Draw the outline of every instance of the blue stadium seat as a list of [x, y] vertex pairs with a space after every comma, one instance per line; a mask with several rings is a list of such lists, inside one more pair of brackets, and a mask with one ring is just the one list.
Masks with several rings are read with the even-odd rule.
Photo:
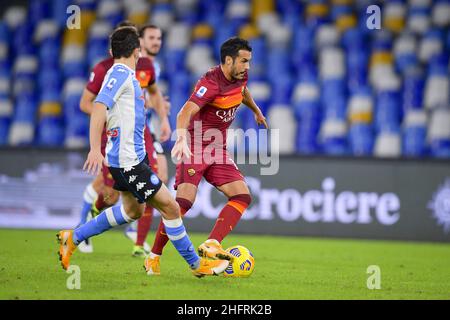
[[64, 129], [63, 124], [60, 118], [54, 117], [43, 117], [39, 122], [37, 140], [38, 145], [45, 147], [51, 147], [62, 146], [64, 139]]
[[399, 128], [402, 116], [400, 98], [398, 92], [388, 91], [377, 93], [377, 98], [375, 110], [375, 119], [376, 131], [379, 132], [386, 128]]
[[61, 46], [60, 41], [56, 39], [47, 39], [42, 42], [38, 50], [38, 53], [40, 65], [41, 68], [59, 68]]
[[0, 117], [0, 146], [4, 146], [7, 145], [8, 141], [8, 137], [10, 124], [11, 120], [9, 118], [5, 117]]
[[446, 159], [450, 158], [450, 139], [435, 139], [437, 140], [432, 140], [430, 144], [430, 151], [432, 156], [436, 158], [446, 158]]
[[422, 126], [411, 126], [403, 129], [402, 150], [402, 155], [409, 157], [421, 157], [426, 155], [426, 127]]
[[48, 13], [50, 12], [50, 0], [31, 0], [29, 1], [28, 14], [28, 18], [30, 22], [34, 25], [35, 25], [41, 21], [49, 17]]
[[403, 110], [406, 114], [406, 111], [412, 109], [421, 109], [423, 106], [423, 94], [425, 86], [425, 78], [423, 72], [420, 68], [415, 68], [413, 67], [406, 71], [404, 80], [402, 96], [403, 100]]
[[350, 126], [348, 138], [349, 142], [349, 148], [352, 155], [357, 156], [370, 156], [372, 155], [374, 143], [373, 130], [371, 126], [367, 124], [354, 124]]

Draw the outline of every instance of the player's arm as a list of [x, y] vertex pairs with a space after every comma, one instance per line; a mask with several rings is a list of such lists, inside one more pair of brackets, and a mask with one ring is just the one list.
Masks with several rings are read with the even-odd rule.
[[198, 111], [199, 113], [200, 108], [197, 104], [191, 101], [187, 101], [181, 109], [177, 115], [177, 122], [176, 127], [177, 139], [175, 144], [172, 150], [172, 156], [178, 160], [180, 160], [184, 157], [190, 157], [191, 153], [187, 141], [187, 129], [189, 125], [191, 119]]
[[258, 124], [258, 125], [263, 124], [268, 130], [268, 126], [265, 118], [260, 109], [256, 104], [250, 93], [250, 92], [247, 87], [245, 87], [243, 96], [243, 100], [242, 102], [253, 111], [255, 115], [255, 119]]
[[94, 102], [96, 95], [87, 89], [85, 88], [81, 97], [80, 102], [80, 110], [89, 115], [91, 115], [94, 106]]
[[105, 121], [106, 123], [106, 106], [102, 103], [96, 102], [93, 107], [91, 115], [90, 124], [90, 151], [88, 155], [87, 159], [84, 165], [83, 170], [87, 170], [91, 174], [97, 175], [100, 171], [104, 160], [103, 156], [101, 152], [101, 138]]
[[168, 119], [168, 113], [166, 107], [166, 102], [159, 89], [156, 83], [154, 83], [147, 88], [150, 98], [151, 106], [153, 106], [159, 117], [161, 122], [160, 128], [161, 132], [160, 141], [163, 142], [167, 141], [170, 137], [171, 131], [170, 125]]
[[92, 113], [94, 106], [94, 101], [101, 88], [104, 77], [105, 77], [106, 71], [104, 67], [101, 63], [97, 63], [99, 64], [95, 65], [92, 71], [88, 82], [83, 92], [82, 96], [80, 100], [80, 110], [89, 115]]

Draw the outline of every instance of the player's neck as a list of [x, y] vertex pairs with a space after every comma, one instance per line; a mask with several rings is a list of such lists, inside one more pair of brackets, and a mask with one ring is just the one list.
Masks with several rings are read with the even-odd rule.
[[134, 58], [134, 57], [130, 56], [132, 57], [127, 58], [121, 57], [123, 58], [116, 59], [115, 58], [114, 63], [120, 63], [125, 65], [129, 67], [130, 69], [135, 70], [136, 68], [136, 62]]
[[228, 81], [233, 82], [235, 80], [231, 75], [231, 73], [227, 71], [225, 66], [221, 64], [220, 66], [221, 70], [225, 77]]
[[155, 56], [150, 54], [143, 48], [141, 48], [141, 57], [143, 58], [147, 58], [151, 60], [153, 62], [155, 58]]

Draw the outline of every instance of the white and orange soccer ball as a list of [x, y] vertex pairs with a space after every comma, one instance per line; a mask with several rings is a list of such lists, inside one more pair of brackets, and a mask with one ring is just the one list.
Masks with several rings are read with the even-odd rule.
[[234, 259], [225, 270], [223, 274], [226, 277], [249, 277], [253, 273], [255, 265], [255, 260], [253, 255], [246, 247], [239, 245], [235, 245], [225, 250], [230, 253], [234, 256]]

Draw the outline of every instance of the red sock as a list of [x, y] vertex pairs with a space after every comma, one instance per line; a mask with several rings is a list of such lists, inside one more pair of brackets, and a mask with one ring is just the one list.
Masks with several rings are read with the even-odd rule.
[[143, 246], [145, 240], [150, 229], [153, 217], [153, 208], [147, 205], [145, 209], [144, 213], [138, 221], [137, 232], [137, 239], [135, 244], [138, 246]]
[[[163, 249], [169, 240], [168, 236], [165, 232], [165, 228], [161, 218], [156, 234], [153, 246], [151, 252], [157, 255], [161, 255], [163, 250]], [[188, 210], [192, 207], [192, 203], [188, 200], [181, 198], [176, 198], [176, 200], [180, 206], [181, 216], [184, 216]]]
[[98, 211], [101, 212], [109, 206], [107, 204], [104, 200], [104, 198], [103, 193], [100, 193], [95, 203], [95, 206]]
[[250, 205], [251, 199], [250, 194], [240, 194], [229, 198], [228, 202], [222, 210], [217, 218], [216, 223], [208, 238], [209, 239], [216, 239], [220, 243], [231, 231], [237, 224], [241, 218], [242, 215], [246, 209]]

